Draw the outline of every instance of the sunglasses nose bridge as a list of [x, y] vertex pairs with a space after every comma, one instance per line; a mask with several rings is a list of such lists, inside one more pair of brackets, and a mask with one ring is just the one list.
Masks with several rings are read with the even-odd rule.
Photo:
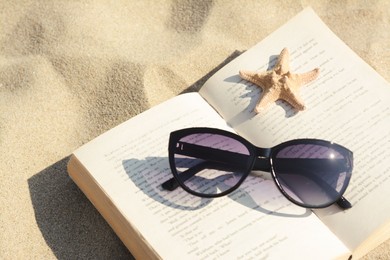
[[257, 170], [270, 172], [271, 170], [271, 166], [270, 159], [271, 149], [269, 148], [264, 148], [256, 147], [256, 158], [253, 170]]
[[257, 157], [262, 157], [269, 158], [271, 154], [271, 148], [266, 148], [256, 147], [256, 153]]

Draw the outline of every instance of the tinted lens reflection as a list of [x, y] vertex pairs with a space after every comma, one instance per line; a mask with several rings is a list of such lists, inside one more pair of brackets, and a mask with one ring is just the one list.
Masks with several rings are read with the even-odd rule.
[[305, 206], [318, 207], [334, 203], [342, 194], [345, 190], [349, 182], [352, 170], [351, 162], [349, 158], [341, 153], [336, 149], [325, 145], [309, 144], [289, 145], [281, 150], [273, 157], [273, 166], [276, 177], [279, 182], [282, 189], [297, 203]]
[[201, 194], [214, 195], [233, 189], [241, 180], [244, 175], [249, 169], [249, 152], [247, 147], [240, 142], [232, 138], [217, 134], [209, 134], [203, 133], [201, 134], [192, 134], [184, 137], [179, 140], [176, 145], [174, 159], [176, 169], [180, 179], [184, 182], [184, 185], [193, 191]]

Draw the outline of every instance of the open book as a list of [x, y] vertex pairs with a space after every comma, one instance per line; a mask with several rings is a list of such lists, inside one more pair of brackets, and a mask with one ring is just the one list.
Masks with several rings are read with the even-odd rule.
[[[76, 150], [70, 160], [68, 170], [71, 177], [99, 211], [136, 258], [189, 259], [264, 259], [324, 259], [358, 257], [362, 256], [390, 237], [390, 203], [382, 203], [390, 197], [390, 85], [332, 33], [311, 9], [307, 8], [278, 30], [225, 66], [207, 81], [199, 92], [179, 95], [121, 124]], [[222, 198], [206, 199], [193, 196], [180, 189], [170, 192], [162, 189], [161, 184], [172, 177], [168, 161], [168, 139], [171, 131], [189, 127], [215, 127], [235, 132], [260, 147], [270, 147], [287, 140], [301, 138], [317, 138], [336, 142], [354, 151], [354, 169], [350, 185], [344, 195], [353, 205], [352, 209], [342, 210], [335, 206], [313, 211], [294, 205], [282, 196], [271, 178], [266, 174], [260, 176], [249, 176], [238, 190]], [[291, 51], [290, 65], [292, 72], [301, 73], [319, 66], [321, 73], [319, 78], [301, 89], [301, 95], [307, 106], [306, 110], [298, 113], [284, 101], [278, 101], [261, 114], [254, 114], [253, 109], [261, 93], [261, 89], [240, 78], [238, 73], [240, 69], [265, 71], [273, 66], [279, 53], [285, 46]]]

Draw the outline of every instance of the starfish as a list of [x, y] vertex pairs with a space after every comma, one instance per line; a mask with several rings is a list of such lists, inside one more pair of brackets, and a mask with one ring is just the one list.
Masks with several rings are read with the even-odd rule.
[[239, 70], [239, 73], [242, 78], [262, 88], [263, 93], [254, 110], [257, 113], [264, 111], [268, 106], [277, 100], [281, 99], [286, 101], [293, 107], [299, 111], [305, 110], [305, 106], [299, 94], [299, 91], [302, 86], [316, 79], [319, 74], [319, 68], [316, 68], [308, 72], [300, 74], [295, 74], [290, 72], [289, 63], [289, 53], [287, 48], [284, 48], [279, 55], [276, 65], [273, 69], [265, 72], [256, 72]]

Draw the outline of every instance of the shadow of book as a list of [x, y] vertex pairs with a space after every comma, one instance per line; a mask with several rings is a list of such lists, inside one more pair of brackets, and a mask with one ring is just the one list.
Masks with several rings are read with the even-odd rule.
[[67, 163], [70, 157], [66, 157], [61, 160], [48, 167], [35, 175], [28, 180], [29, 190], [37, 224], [47, 244], [50, 248], [57, 259], [134, 259], [130, 253], [103, 218], [70, 178], [67, 173]]

